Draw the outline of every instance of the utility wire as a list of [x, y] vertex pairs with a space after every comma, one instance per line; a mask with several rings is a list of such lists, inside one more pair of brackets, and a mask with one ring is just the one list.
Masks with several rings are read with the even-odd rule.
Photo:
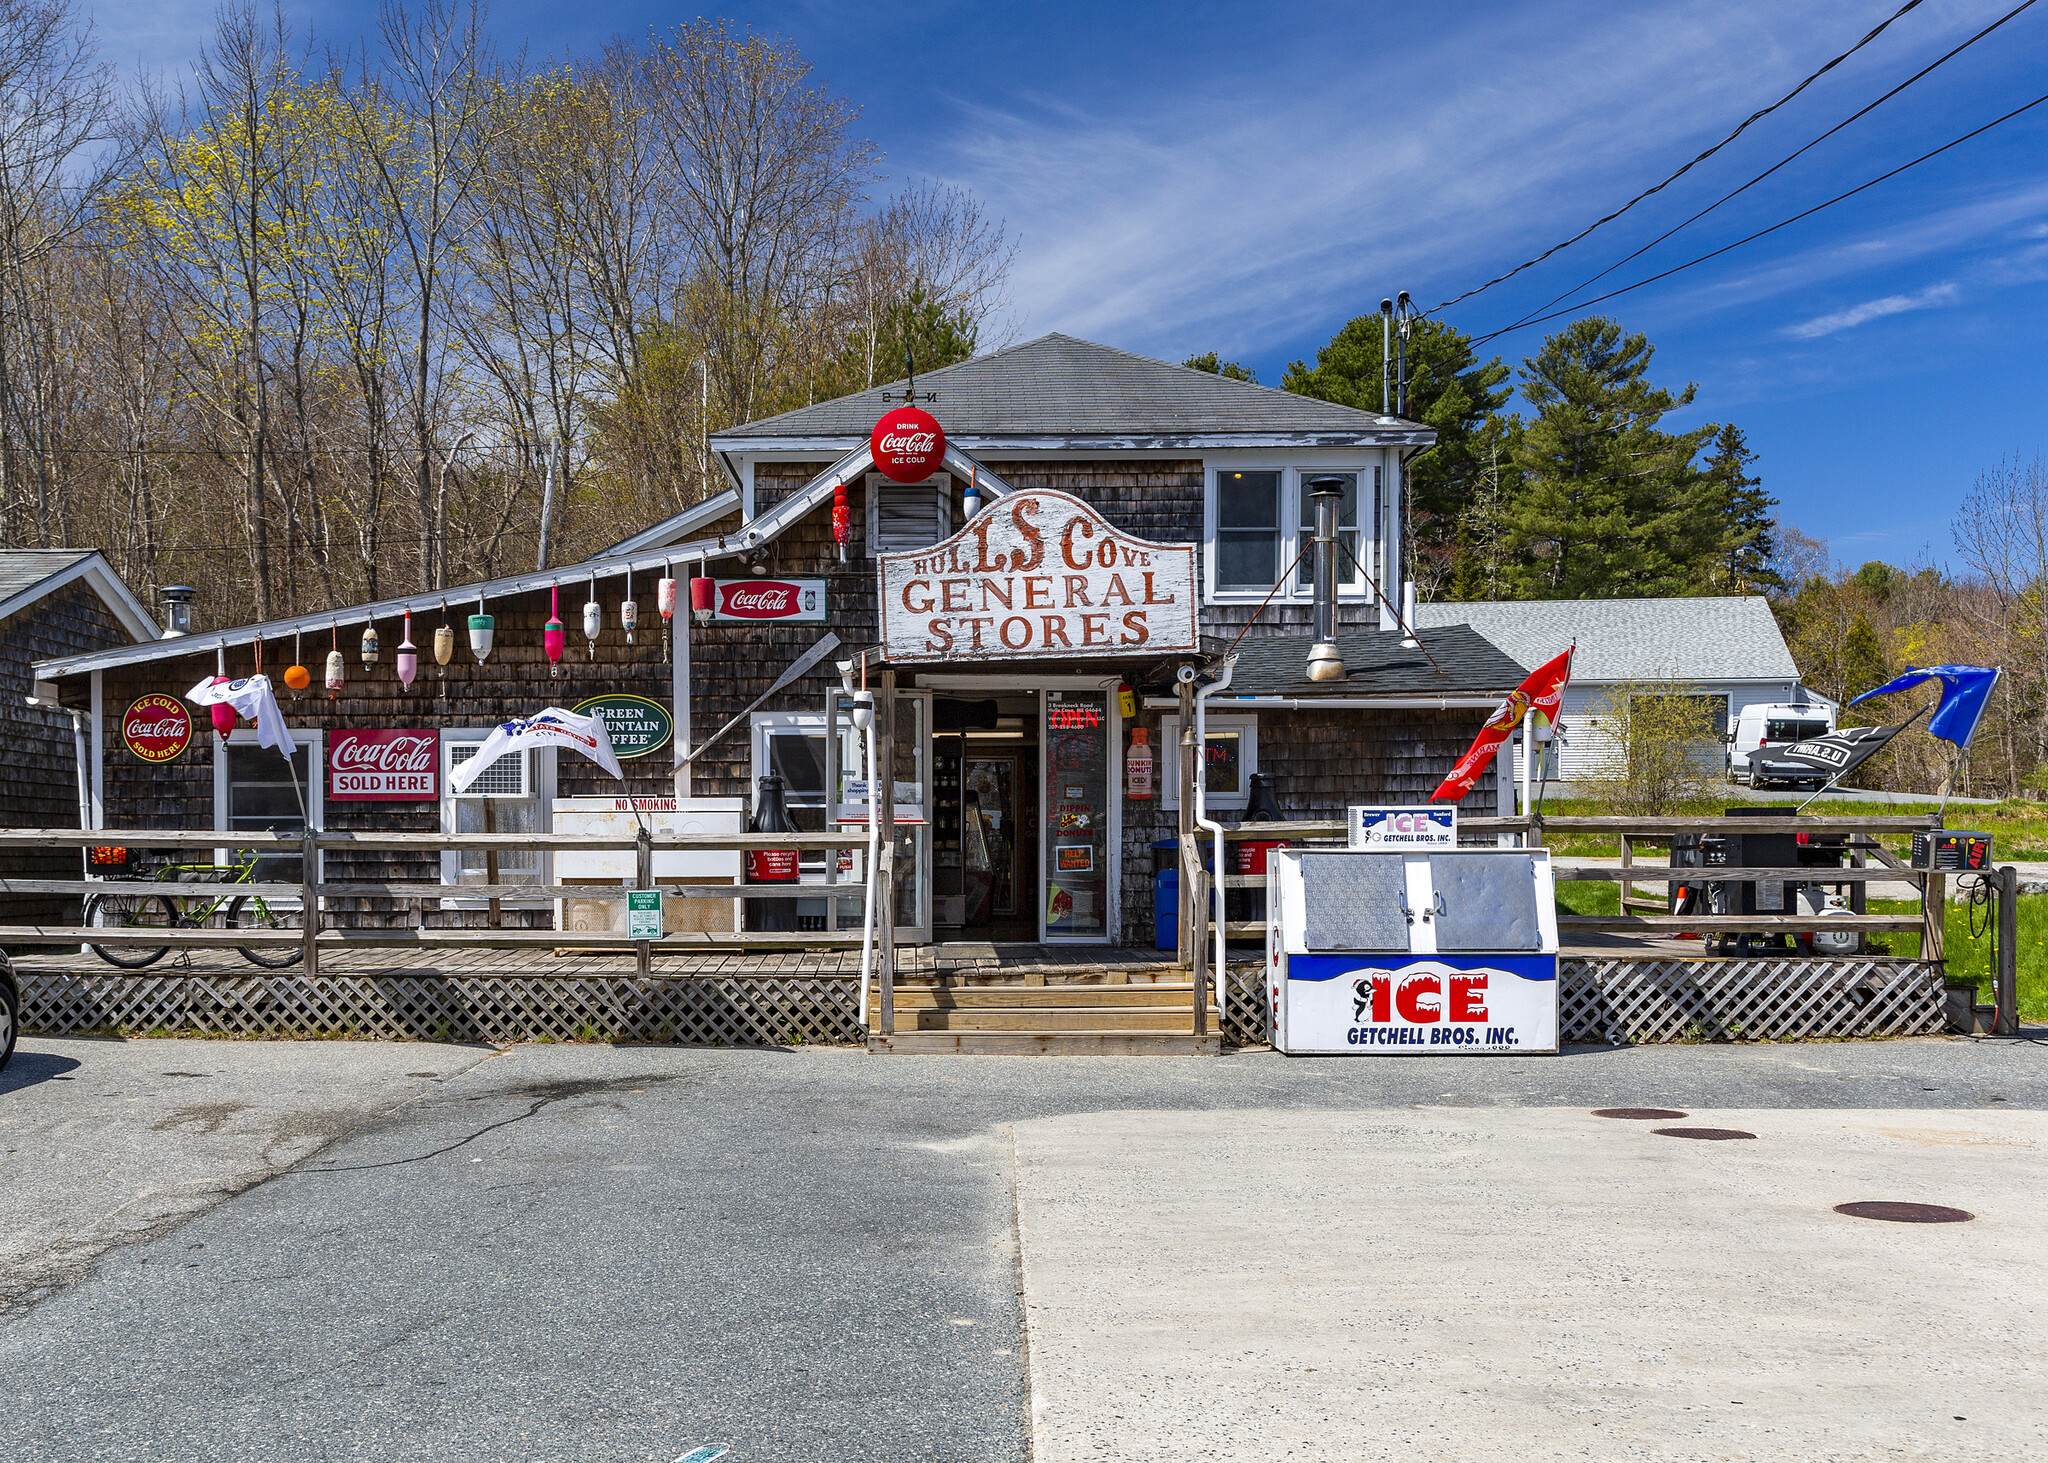
[[1571, 237], [1494, 279], [1439, 304], [1424, 313], [1431, 315], [1479, 294], [1532, 267], [1589, 235], [1599, 228], [1624, 214], [1730, 144], [1753, 124], [1793, 100], [1811, 84], [1873, 41], [1896, 21], [1921, 4], [1923, 0], [1907, 0], [1906, 4], [1860, 39], [1856, 44], [1827, 62], [1777, 101], [1753, 113], [1723, 139], [1698, 155], [1665, 178]]
[[1594, 275], [1538, 306], [1532, 315], [1544, 311], [1595, 283], [1748, 190], [1889, 100], [2035, 4], [2037, 0], [2025, 0], [2018, 6], [1852, 115], [1672, 228]]
[[1867, 190], [2048, 102], [2045, 94], [1974, 130], [1860, 185], [1790, 217], [1719, 248], [1636, 282], [1561, 310], [1523, 320], [1476, 338], [1470, 344], [1474, 348], [1511, 331], [1571, 314], [1659, 281], [1775, 232]]

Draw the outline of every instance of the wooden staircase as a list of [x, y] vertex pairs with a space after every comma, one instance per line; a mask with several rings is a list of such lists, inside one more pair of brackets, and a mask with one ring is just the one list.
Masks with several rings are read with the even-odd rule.
[[1202, 1035], [1194, 1034], [1192, 985], [1185, 970], [1166, 966], [1110, 972], [1076, 970], [1069, 976], [996, 979], [950, 975], [898, 977], [894, 992], [895, 1033], [880, 1034], [880, 992], [871, 992], [867, 1016], [870, 1053], [918, 1053], [1081, 1055], [1205, 1055], [1220, 1051], [1220, 1016], [1211, 997]]

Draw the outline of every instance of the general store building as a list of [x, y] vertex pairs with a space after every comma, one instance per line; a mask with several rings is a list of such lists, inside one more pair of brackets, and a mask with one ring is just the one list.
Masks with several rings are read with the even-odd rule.
[[[915, 389], [947, 433], [943, 466], [923, 482], [897, 483], [874, 471], [868, 433], [908, 388], [901, 382], [717, 433], [710, 444], [730, 483], [725, 492], [578, 565], [259, 626], [204, 628], [184, 640], [60, 657], [37, 670], [99, 725], [88, 795], [100, 827], [297, 827], [299, 792], [246, 726], [217, 739], [200, 716], [189, 748], [147, 761], [123, 745], [122, 716], [139, 697], [180, 694], [210, 673], [311, 667], [313, 687], [283, 701], [307, 817], [326, 829], [547, 830], [570, 798], [741, 807], [776, 773], [798, 829], [842, 826], [867, 812], [847, 681], [894, 679], [896, 764], [886, 781], [898, 821], [898, 942], [962, 939], [1152, 944], [1154, 847], [1176, 828], [1181, 666], [1212, 676], [1230, 655], [1230, 685], [1213, 699], [1201, 767], [1211, 809], [1244, 817], [1259, 779], [1282, 817], [1337, 817], [1348, 802], [1424, 800], [1527, 665], [1475, 629], [1450, 623], [1409, 638], [1395, 623], [1404, 463], [1434, 440], [1429, 428], [1052, 335], [917, 378]], [[537, 751], [506, 759], [461, 797], [447, 777], [500, 721], [552, 704], [573, 708], [597, 698], [623, 738], [624, 785], [577, 758]], [[329, 854], [325, 880], [441, 880], [449, 896], [425, 914], [370, 900], [332, 914], [341, 923], [474, 923], [486, 915], [460, 888], [483, 877], [473, 855]], [[1342, 480], [1337, 621], [1344, 677], [1308, 680], [1310, 479]], [[365, 799], [359, 780], [337, 795], [335, 749], [359, 760], [366, 733], [430, 743], [431, 791]], [[821, 887], [850, 873], [818, 856], [803, 871], [821, 892], [798, 906], [799, 930], [857, 927], [857, 902]], [[687, 595], [667, 631], [653, 611], [657, 578], [716, 580], [714, 619], [691, 625]], [[499, 876], [557, 883], [553, 854], [508, 856]], [[558, 601], [570, 647], [558, 666], [543, 657], [541, 628]], [[409, 613], [421, 670], [408, 689], [392, 665]], [[480, 662], [467, 649], [467, 616], [481, 611], [495, 621], [491, 654]], [[498, 917], [544, 928], [564, 912], [539, 899]], [[789, 667], [828, 636], [837, 641], [788, 685], [765, 696]], [[331, 696], [320, 685], [330, 648], [346, 657], [346, 683]], [[1499, 811], [1501, 791], [1490, 774], [1467, 799], [1474, 812]], [[586, 644], [579, 615], [586, 598], [601, 607], [602, 631]], [[1148, 789], [1130, 757], [1140, 739], [1156, 758]], [[629, 644], [618, 611], [629, 594], [641, 611]], [[429, 649], [444, 624], [456, 648], [444, 666]], [[376, 628], [380, 658], [364, 663], [364, 628]]]

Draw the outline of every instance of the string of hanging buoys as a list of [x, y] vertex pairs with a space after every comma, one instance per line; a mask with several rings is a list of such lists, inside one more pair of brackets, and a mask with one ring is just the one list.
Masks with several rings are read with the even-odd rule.
[[620, 605], [620, 623], [628, 646], [635, 644], [635, 633], [637, 626], [637, 604], [632, 596], [632, 578], [630, 564], [626, 571], [626, 594]]
[[594, 663], [596, 643], [602, 628], [602, 609], [595, 597], [595, 573], [589, 580], [589, 596], [583, 607], [583, 632], [587, 639], [589, 659]]
[[282, 678], [296, 701], [309, 686], [311, 678], [310, 673], [303, 663], [302, 631], [295, 631], [294, 663], [286, 669]]
[[345, 685], [345, 659], [338, 647], [338, 623], [331, 622], [331, 648], [326, 659], [324, 685], [332, 701]]
[[447, 621], [447, 606], [444, 598], [440, 606], [444, 622], [435, 631], [433, 642], [433, 656], [438, 668], [437, 679], [445, 682], [446, 669], [454, 654], [454, 633]]
[[665, 572], [657, 586], [657, 608], [662, 624], [663, 661], [667, 662], [670, 658], [670, 624], [676, 609], [677, 587], [672, 564], [665, 564]]
[[402, 639], [395, 656], [396, 673], [403, 687], [409, 691], [417, 675], [418, 661], [417, 649], [411, 638], [409, 608], [404, 614]]
[[551, 611], [549, 620], [543, 625], [543, 645], [545, 654], [550, 664], [550, 677], [559, 677], [559, 663], [566, 648], [566, 630], [559, 616], [559, 584], [551, 586]]

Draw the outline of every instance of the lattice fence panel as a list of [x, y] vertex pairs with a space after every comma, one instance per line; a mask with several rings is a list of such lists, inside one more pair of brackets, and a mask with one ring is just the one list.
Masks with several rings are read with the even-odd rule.
[[[1744, 960], [1712, 961], [1572, 958], [1560, 961], [1560, 1033], [1565, 1042], [1739, 1041], [1936, 1034], [1945, 1029], [1942, 979], [1936, 965], [1910, 960]], [[1226, 1040], [1244, 1046], [1269, 1041], [1263, 966], [1233, 967], [1223, 1033]]]
[[92, 975], [31, 971], [21, 976], [24, 1030], [48, 1034], [88, 1031], [179, 1032], [242, 1037], [333, 1036], [502, 1043], [543, 1038], [673, 1042], [686, 1045], [747, 1046], [860, 1042], [857, 977], [738, 975], [641, 979], [634, 977], [359, 975]]

